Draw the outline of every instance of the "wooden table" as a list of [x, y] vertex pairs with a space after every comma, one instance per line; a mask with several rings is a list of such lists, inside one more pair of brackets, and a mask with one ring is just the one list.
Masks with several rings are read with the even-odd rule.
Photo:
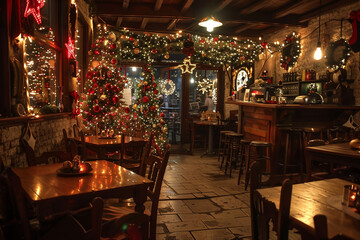
[[213, 146], [213, 140], [214, 130], [214, 126], [218, 126], [221, 124], [217, 121], [199, 120], [195, 121], [193, 121], [193, 124], [196, 125], [204, 126], [208, 126], [208, 148], [205, 154], [204, 153], [201, 157], [205, 155], [214, 155]]
[[65, 210], [74, 200], [86, 200], [90, 202], [94, 197], [111, 198], [129, 198], [133, 197], [136, 204], [135, 210], [139, 212], [143, 212], [145, 208], [143, 203], [147, 200], [146, 193], [147, 187], [153, 182], [120, 166], [104, 160], [90, 162], [93, 169], [91, 174], [83, 176], [69, 177], [58, 176], [55, 171], [62, 167], [62, 163], [44, 165], [22, 168], [11, 168], [12, 172], [19, 177], [22, 187], [29, 202], [37, 208], [39, 219], [43, 219], [52, 213]]
[[309, 181], [311, 180], [311, 161], [319, 161], [331, 163], [336, 163], [350, 166], [355, 167], [360, 169], [360, 154], [359, 150], [351, 149], [348, 142], [345, 143], [329, 144], [321, 146], [311, 147], [306, 147], [305, 151], [306, 157], [306, 180]]
[[[290, 212], [290, 224], [297, 229], [309, 239], [315, 239], [314, 234], [314, 228], [313, 217], [318, 214], [324, 214], [327, 218], [329, 239], [339, 234], [342, 234], [354, 239], [360, 239], [360, 220], [357, 219], [329, 205], [326, 201], [331, 197], [341, 195], [342, 197], [344, 186], [352, 183], [339, 179], [327, 179], [329, 180], [316, 181], [293, 185]], [[265, 201], [271, 202], [275, 203], [277, 209], [279, 209], [280, 193], [281, 187], [271, 187], [273, 188], [260, 189], [256, 190], [261, 194]]]
[[[98, 136], [85, 136], [85, 141], [86, 147], [96, 152], [97, 153], [99, 158], [101, 159], [105, 159], [107, 153], [117, 151], [121, 149], [121, 135], [117, 135], [116, 138], [112, 139], [99, 138]], [[126, 144], [133, 141], [142, 141], [147, 142], [143, 138], [139, 138], [135, 137], [125, 136], [125, 144]], [[81, 143], [81, 139], [82, 138], [78, 137], [77, 138], [73, 138], [77, 143]]]

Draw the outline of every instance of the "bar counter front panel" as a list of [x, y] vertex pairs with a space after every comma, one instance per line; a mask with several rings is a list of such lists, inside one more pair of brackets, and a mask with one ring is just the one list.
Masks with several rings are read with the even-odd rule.
[[237, 101], [227, 101], [226, 104], [234, 104], [239, 106], [238, 132], [244, 133], [246, 139], [261, 141], [266, 141], [272, 143], [272, 160], [267, 163], [267, 170], [272, 174], [280, 173], [279, 172], [277, 161], [280, 161], [284, 157], [279, 153], [283, 152], [285, 144], [285, 136], [281, 137], [280, 126], [306, 127], [313, 127], [329, 128], [335, 125], [336, 121], [342, 116], [347, 116], [348, 114], [355, 113], [360, 110], [360, 106], [344, 106], [324, 104], [311, 105], [289, 104], [267, 104]]

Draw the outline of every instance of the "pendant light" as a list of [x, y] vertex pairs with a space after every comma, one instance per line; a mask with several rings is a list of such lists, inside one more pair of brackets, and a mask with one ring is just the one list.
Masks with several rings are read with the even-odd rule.
[[322, 57], [321, 43], [320, 40], [320, 31], [321, 15], [321, 9], [322, 3], [321, 5], [321, 0], [320, 1], [319, 18], [319, 23], [318, 30], [319, 28], [318, 39], [317, 46], [316, 50], [314, 54], [314, 59], [316, 60], [320, 60]]
[[208, 32], [212, 32], [215, 27], [218, 27], [224, 25], [221, 22], [212, 16], [208, 17], [207, 17], [201, 20], [198, 25], [206, 28]]

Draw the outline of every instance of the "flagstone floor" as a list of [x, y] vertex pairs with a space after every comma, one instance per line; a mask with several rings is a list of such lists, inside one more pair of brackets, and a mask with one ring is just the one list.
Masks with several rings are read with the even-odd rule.
[[227, 239], [251, 239], [251, 229], [249, 199], [249, 192], [244, 191], [244, 187], [243, 182], [239, 187], [237, 184], [238, 171], [233, 172], [232, 179], [219, 169], [219, 163], [216, 157], [208, 157], [200, 158], [200, 153], [192, 156], [188, 155], [171, 155], [166, 172], [159, 203], [159, 210], [157, 230], [157, 240], [197, 239], [195, 240], [214, 239], [218, 240]]

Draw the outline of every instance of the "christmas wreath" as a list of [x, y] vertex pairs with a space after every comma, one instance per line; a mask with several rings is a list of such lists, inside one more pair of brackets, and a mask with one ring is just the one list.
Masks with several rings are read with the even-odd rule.
[[300, 36], [294, 33], [286, 37], [284, 42], [284, 46], [282, 49], [282, 54], [280, 62], [281, 62], [281, 67], [285, 69], [286, 71], [290, 67], [294, 66], [298, 59], [301, 51], [300, 38]]
[[174, 82], [171, 80], [166, 80], [162, 81], [160, 88], [161, 86], [161, 92], [166, 95], [170, 95], [174, 93], [176, 87]]
[[329, 47], [327, 49], [325, 59], [326, 57], [326, 65], [331, 69], [336, 70], [344, 67], [350, 55], [351, 48], [347, 41], [344, 39], [340, 39], [338, 40], [330, 43]]

